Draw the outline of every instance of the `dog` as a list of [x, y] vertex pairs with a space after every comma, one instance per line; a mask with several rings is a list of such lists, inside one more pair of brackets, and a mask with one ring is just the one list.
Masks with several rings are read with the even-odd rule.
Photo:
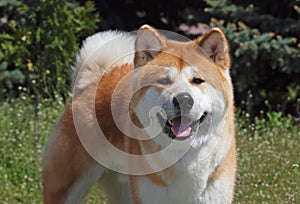
[[219, 204], [232, 202], [235, 182], [236, 162], [233, 88], [229, 72], [230, 64], [229, 47], [226, 37], [220, 28], [213, 28], [194, 40], [183, 42], [167, 38], [166, 34], [148, 25], [144, 25], [134, 34], [117, 31], [107, 31], [98, 33], [86, 39], [77, 57], [73, 79], [73, 96], [56, 125], [45, 152], [43, 163], [43, 191], [45, 204], [72, 204], [81, 203], [91, 186], [97, 181], [101, 189], [105, 192], [110, 203], [134, 204], [191, 203]]

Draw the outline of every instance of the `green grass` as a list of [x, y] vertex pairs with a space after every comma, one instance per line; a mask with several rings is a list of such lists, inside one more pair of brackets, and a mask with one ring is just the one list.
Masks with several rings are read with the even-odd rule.
[[283, 117], [281, 113], [272, 112], [267, 114], [267, 120], [256, 117], [253, 123], [248, 122], [245, 118], [237, 120], [238, 128], [237, 136], [238, 156], [238, 173], [235, 197], [235, 203], [279, 203], [281, 204], [300, 203], [300, 131], [299, 124], [294, 124], [292, 116]]
[[[245, 114], [237, 119], [238, 173], [235, 194], [235, 203], [300, 203], [300, 131], [299, 126], [291, 116], [284, 116], [280, 113], [272, 112], [267, 114], [266, 119], [262, 118], [257, 118], [251, 123]], [[0, 203], [6, 204], [23, 203], [27, 204], [42, 203], [41, 184], [41, 161], [45, 145], [54, 124], [65, 106], [63, 101], [59, 96], [54, 99], [42, 99], [35, 109], [30, 98], [24, 96], [19, 99], [9, 102], [3, 102], [0, 106], [0, 179], [1, 186], [0, 191]], [[104, 201], [103, 196], [97, 188], [93, 187], [92, 191], [85, 200], [85, 203], [99, 203], [99, 201]]]
[[41, 160], [46, 139], [49, 135], [53, 125], [57, 119], [64, 105], [61, 99], [53, 100], [48, 100], [44, 99], [37, 105], [37, 109], [29, 102], [32, 100], [24, 96], [17, 100], [1, 104], [0, 111], [0, 163], [0, 181], [1, 185], [0, 192], [0, 203], [33, 203], [41, 203], [42, 198], [41, 191]]

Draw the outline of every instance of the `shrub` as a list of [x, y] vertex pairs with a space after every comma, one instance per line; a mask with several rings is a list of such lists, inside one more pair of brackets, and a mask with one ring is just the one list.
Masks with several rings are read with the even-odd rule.
[[81, 4], [75, 1], [59, 0], [24, 0], [15, 2], [3, 4], [0, 8], [5, 13], [0, 17], [6, 21], [0, 27], [5, 31], [0, 34], [0, 95], [3, 97], [12, 97], [18, 95], [18, 87], [26, 87], [27, 92], [43, 96], [50, 96], [54, 94], [55, 90], [64, 95], [67, 91], [70, 70], [70, 66], [78, 49], [78, 40], [94, 32], [99, 15], [95, 13], [93, 3], [89, 1]]
[[[231, 71], [235, 85], [236, 101], [239, 106], [248, 99], [249, 91], [252, 96], [253, 112], [257, 115], [261, 109], [281, 111], [286, 111], [299, 116], [300, 98], [300, 87], [299, 83], [300, 73], [300, 49], [299, 45], [300, 35], [300, 26], [299, 22], [300, 2], [295, 0], [277, 1], [267, 0], [263, 1], [257, 0], [212, 0], [198, 1], [190, 0], [182, 1], [178, 0], [154, 1], [149, 2], [132, 0], [131, 1], [113, 0], [118, 5], [122, 5], [119, 7], [109, 7], [110, 2], [101, 2], [95, 1], [97, 8], [103, 16], [102, 23], [98, 26], [104, 29], [119, 28], [127, 30], [137, 29], [142, 23], [148, 23], [160, 29], [165, 29], [183, 33], [187, 35], [193, 34], [198, 35], [204, 32], [206, 29], [205, 25], [216, 26], [222, 27], [229, 39], [231, 47], [232, 65]], [[196, 36], [189, 36], [193, 38]]]
[[[299, 2], [293, 1], [287, 1], [279, 3], [280, 7], [272, 7], [272, 1], [249, 1], [257, 3], [246, 5], [248, 2], [220, 0], [216, 1], [211, 0], [207, 0], [208, 7], [204, 10], [214, 17], [211, 19], [210, 26], [217, 26], [223, 28], [230, 42], [231, 47], [232, 65], [232, 73], [235, 83], [235, 89], [239, 103], [247, 98], [250, 91], [253, 96], [253, 104], [257, 114], [260, 109], [274, 109], [279, 108], [280, 111], [286, 111], [297, 114], [297, 106], [299, 106], [300, 93], [299, 89], [300, 67], [300, 44], [298, 42], [300, 38], [299, 33], [300, 29], [299, 18], [300, 11]], [[228, 2], [237, 2], [235, 4]]]

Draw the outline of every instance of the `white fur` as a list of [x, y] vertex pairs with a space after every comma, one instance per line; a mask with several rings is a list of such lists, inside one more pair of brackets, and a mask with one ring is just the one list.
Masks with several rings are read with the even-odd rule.
[[[197, 69], [194, 67], [186, 67], [181, 73], [176, 67], [168, 67], [167, 70], [168, 77], [174, 82], [160, 93], [154, 88], [149, 88], [145, 95], [143, 100], [136, 107], [135, 111], [143, 124], [149, 124], [150, 119], [154, 122], [159, 122], [152, 119], [148, 114], [153, 106], [162, 106], [167, 111], [163, 115], [173, 115], [168, 110], [174, 109], [172, 100], [175, 95], [181, 92], [188, 92], [194, 98], [194, 105], [187, 115], [194, 120], [198, 120], [205, 111], [209, 114], [200, 126], [197, 134], [194, 138], [190, 140], [190, 148], [187, 150], [185, 145], [181, 146], [180, 145], [173, 149], [172, 155], [161, 155], [162, 160], [167, 160], [167, 157], [180, 158], [177, 163], [173, 164], [175, 174], [167, 187], [158, 186], [154, 184], [146, 178], [141, 179], [138, 185], [139, 192], [143, 203], [155, 204], [164, 203], [169, 204], [191, 203], [196, 204], [200, 203], [211, 204], [227, 203], [230, 189], [226, 185], [227, 181], [226, 177], [219, 180], [211, 186], [207, 186], [208, 179], [215, 169], [221, 162], [231, 146], [231, 141], [224, 141], [220, 139], [225, 120], [226, 110], [225, 100], [221, 93], [208, 83], [204, 83], [201, 89], [189, 83], [189, 80], [193, 78]], [[153, 140], [163, 148], [175, 141], [168, 137], [165, 133], [162, 133]], [[222, 146], [222, 151], [213, 160], [212, 156], [219, 146]], [[154, 169], [157, 161], [149, 160], [150, 166]], [[178, 157], [182, 152], [188, 150], [184, 156]], [[159, 124], [151, 124], [159, 128]], [[150, 130], [148, 134], [153, 134]], [[187, 141], [178, 141], [182, 143]]]
[[97, 165], [91, 168], [79, 179], [72, 188], [70, 193], [68, 193], [68, 196], [65, 202], [65, 204], [79, 204], [81, 203], [89, 188], [99, 179], [103, 172], [103, 167], [99, 165]]
[[108, 171], [107, 169], [100, 165], [95, 165], [88, 170], [75, 184], [72, 188], [64, 204], [78, 204], [82, 203], [82, 201], [87, 192], [94, 183], [99, 180], [100, 189], [107, 193], [108, 199], [113, 203], [131, 203], [130, 194], [130, 190], [129, 186], [128, 175], [120, 174], [113, 172]]
[[[162, 203], [171, 204], [180, 204], [182, 203], [197, 204], [201, 203], [206, 204], [218, 204], [227, 203], [228, 199], [228, 195], [230, 195], [230, 190], [227, 186], [228, 181], [228, 177], [223, 177], [213, 184], [208, 186], [207, 183], [208, 178], [214, 170], [217, 163], [211, 164], [212, 158], [212, 154], [207, 153], [208, 149], [210, 151], [217, 145], [211, 141], [218, 137], [218, 135], [211, 134], [210, 136], [212, 140], [205, 144], [203, 150], [195, 149], [190, 149], [183, 158], [182, 158], [175, 164], [173, 169], [175, 170], [172, 180], [168, 180], [169, 182], [166, 187], [156, 185], [146, 178], [142, 178], [138, 184], [139, 194], [144, 204], [158, 204]], [[226, 148], [230, 145], [227, 145]]]
[[86, 87], [90, 84], [98, 80], [101, 76], [103, 74], [109, 71], [109, 68], [116, 67], [126, 63], [130, 64], [133, 62], [134, 52], [134, 48], [135, 36], [129, 33], [122, 32], [116, 31], [107, 31], [98, 33], [89, 37], [85, 40], [81, 49], [79, 53], [76, 58], [76, 64], [73, 76], [73, 88], [78, 88], [82, 89]]
[[107, 203], [118, 204], [129, 204], [131, 203], [129, 181], [128, 175], [123, 174], [119, 174], [115, 172], [107, 172], [105, 176], [104, 177], [100, 179], [100, 189], [104, 191], [107, 195], [109, 202]]

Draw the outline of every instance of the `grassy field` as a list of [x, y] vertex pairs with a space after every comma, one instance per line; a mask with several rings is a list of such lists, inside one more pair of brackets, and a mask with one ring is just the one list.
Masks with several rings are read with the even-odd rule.
[[[256, 118], [253, 123], [247, 118], [247, 114], [241, 114], [237, 119], [238, 166], [239, 164], [236, 188], [235, 199], [234, 203], [284, 203], [288, 204], [293, 203], [300, 203], [300, 130], [299, 126], [291, 116], [284, 116], [280, 113], [272, 112], [267, 114], [266, 119], [262, 118]], [[53, 125], [62, 111], [65, 105], [63, 101], [59, 96], [54, 99], [44, 99], [40, 101], [36, 108], [31, 102], [30, 98], [24, 96], [15, 101], [0, 103], [0, 181], [1, 185], [0, 192], [0, 204], [7, 204], [22, 203], [27, 204], [42, 203], [41, 186], [41, 160], [46, 141], [50, 134]], [[85, 203], [105, 203], [103, 196], [95, 187], [85, 200]]]

